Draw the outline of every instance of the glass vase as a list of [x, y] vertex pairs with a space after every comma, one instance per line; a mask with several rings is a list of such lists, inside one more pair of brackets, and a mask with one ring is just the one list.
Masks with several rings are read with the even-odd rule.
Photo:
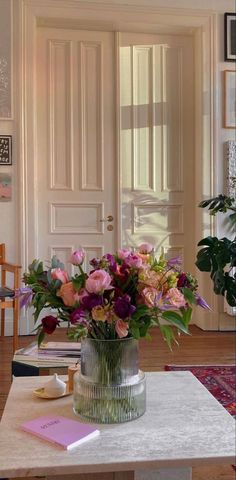
[[115, 340], [100, 340], [87, 338], [82, 340], [81, 345], [81, 372], [74, 375], [74, 412], [89, 421], [99, 423], [119, 423], [135, 419], [142, 415], [145, 411], [146, 405], [146, 390], [145, 375], [138, 367], [138, 341], [132, 338], [119, 339]]

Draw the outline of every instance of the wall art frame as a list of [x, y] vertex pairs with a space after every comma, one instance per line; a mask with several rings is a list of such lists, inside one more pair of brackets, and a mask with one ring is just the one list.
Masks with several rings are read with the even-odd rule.
[[230, 13], [226, 12], [224, 15], [224, 60], [226, 61], [230, 61], [235, 62], [236, 60], [236, 13]]
[[223, 127], [229, 129], [236, 129], [236, 70], [225, 70], [224, 73], [224, 123]]
[[0, 135], [0, 165], [12, 165], [12, 136], [10, 135]]

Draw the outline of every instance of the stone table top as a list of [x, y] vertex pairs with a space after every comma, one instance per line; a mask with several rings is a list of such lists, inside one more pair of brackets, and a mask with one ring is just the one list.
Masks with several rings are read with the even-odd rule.
[[176, 372], [156, 372], [146, 373], [147, 383], [147, 412], [137, 420], [121, 424], [99, 426], [100, 432], [99, 436], [69, 451], [64, 450], [21, 430], [19, 425], [42, 415], [59, 414], [70, 418], [79, 419], [72, 411], [72, 395], [54, 400], [46, 400], [35, 397], [32, 392], [36, 388], [43, 387], [50, 377], [22, 377], [14, 378], [0, 426], [0, 477], [24, 477], [38, 475], [63, 475], [67, 474], [164, 468], [178, 468], [198, 465], [222, 463], [227, 464], [234, 463], [235, 445], [235, 420], [230, 415], [190, 372], [180, 371]]

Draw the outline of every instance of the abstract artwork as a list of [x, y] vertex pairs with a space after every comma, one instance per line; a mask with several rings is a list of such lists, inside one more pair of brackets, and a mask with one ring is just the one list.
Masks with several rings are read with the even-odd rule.
[[12, 163], [12, 136], [10, 135], [0, 135], [0, 165], [11, 165]]
[[12, 196], [12, 178], [10, 174], [8, 174], [0, 173], [0, 201], [10, 201]]

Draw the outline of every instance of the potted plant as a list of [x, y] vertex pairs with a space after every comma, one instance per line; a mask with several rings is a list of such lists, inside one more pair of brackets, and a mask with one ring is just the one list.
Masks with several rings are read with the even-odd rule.
[[196, 265], [200, 271], [209, 272], [213, 283], [214, 292], [218, 295], [224, 296], [228, 304], [232, 307], [236, 307], [236, 234], [236, 207], [235, 198], [229, 197], [221, 194], [216, 197], [200, 202], [199, 207], [204, 208], [208, 208], [210, 215], [214, 216], [220, 212], [225, 214], [230, 212], [228, 219], [230, 223], [232, 234], [232, 238], [225, 237], [221, 238], [209, 236], [201, 240], [197, 245], [202, 247], [197, 254], [197, 258]]

